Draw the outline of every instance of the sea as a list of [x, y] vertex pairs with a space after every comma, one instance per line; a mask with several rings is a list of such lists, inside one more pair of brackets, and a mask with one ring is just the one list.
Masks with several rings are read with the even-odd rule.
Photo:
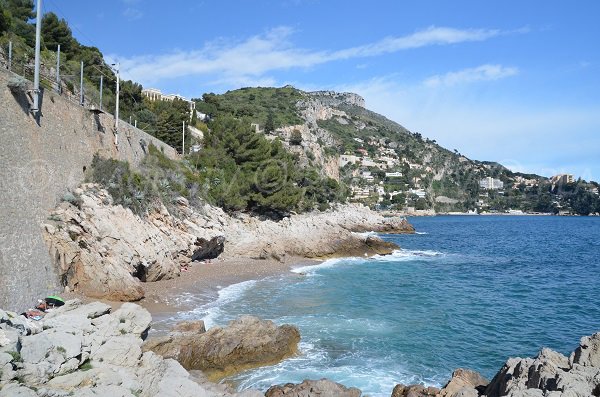
[[530, 357], [546, 346], [567, 355], [576, 348], [581, 337], [600, 331], [600, 217], [506, 216], [438, 216], [409, 219], [418, 233], [411, 235], [382, 235], [384, 239], [397, 243], [402, 248], [392, 255], [369, 258], [346, 258], [329, 260], [317, 265], [295, 268], [292, 274], [236, 284], [219, 290], [217, 299], [181, 316], [187, 319], [204, 319], [207, 326], [222, 325], [246, 313], [282, 324], [298, 325], [302, 337], [299, 354], [276, 365], [250, 370], [224, 380], [241, 390], [251, 388], [266, 390], [270, 385], [314, 379], [328, 378], [345, 385], [357, 387], [370, 396], [389, 396], [396, 383], [443, 386], [455, 368], [471, 368], [491, 379], [509, 357]]

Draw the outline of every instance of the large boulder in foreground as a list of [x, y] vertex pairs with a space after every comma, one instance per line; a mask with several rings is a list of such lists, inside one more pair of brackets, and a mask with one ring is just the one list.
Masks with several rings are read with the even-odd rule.
[[427, 387], [419, 384], [407, 385], [402, 384], [398, 384], [393, 389], [391, 397], [433, 397], [438, 396], [440, 389], [433, 387]]
[[276, 326], [272, 321], [261, 320], [252, 316], [245, 316], [231, 322], [225, 327], [215, 327], [204, 333], [203, 326], [191, 327], [191, 332], [181, 332], [176, 330], [165, 337], [151, 338], [144, 344], [144, 350], [150, 350], [165, 357], [176, 358], [187, 370], [201, 370], [206, 373], [209, 378], [216, 379], [250, 368], [267, 365], [274, 364], [295, 353], [300, 337], [297, 327], [289, 325]]
[[348, 388], [338, 383], [325, 379], [320, 380], [305, 380], [299, 384], [293, 384], [289, 383], [284, 385], [273, 386], [266, 391], [265, 395], [267, 397], [359, 397], [363, 394], [358, 388]]
[[459, 368], [453, 372], [451, 380], [446, 384], [439, 394], [440, 397], [478, 397], [480, 389], [482, 392], [489, 383], [482, 375], [475, 371]]

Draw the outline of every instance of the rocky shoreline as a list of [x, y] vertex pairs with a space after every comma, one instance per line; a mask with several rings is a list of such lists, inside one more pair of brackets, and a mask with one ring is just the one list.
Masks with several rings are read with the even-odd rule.
[[[147, 338], [152, 319], [148, 311], [133, 303], [125, 303], [112, 313], [110, 306], [99, 302], [84, 304], [75, 299], [47, 314], [40, 322], [31, 321], [16, 313], [0, 310], [0, 397], [17, 396], [25, 397], [102, 396], [131, 397], [168, 396], [187, 397], [198, 396], [279, 397], [286, 396], [301, 397], [323, 396], [361, 397], [362, 391], [327, 380], [306, 380], [298, 384], [275, 385], [264, 393], [255, 389], [237, 392], [209, 380], [247, 368], [272, 364], [295, 354], [300, 336], [296, 327], [289, 325], [280, 326], [248, 316], [234, 321], [226, 327], [215, 327], [207, 331], [201, 321], [179, 324], [167, 337]], [[585, 397], [600, 396], [600, 333], [581, 338], [579, 347], [568, 357], [545, 348], [534, 358], [510, 358], [490, 382], [474, 371], [459, 369], [454, 372], [451, 380], [441, 389], [419, 385], [396, 385], [390, 392], [392, 397], [502, 397]]]
[[386, 218], [360, 205], [342, 205], [330, 211], [295, 215], [280, 221], [262, 220], [244, 214], [228, 215], [220, 209], [206, 204], [201, 207], [191, 207], [183, 197], [177, 200], [177, 216], [173, 216], [164, 206], [143, 218], [136, 215], [129, 209], [113, 205], [111, 196], [98, 185], [86, 184], [73, 192], [73, 200], [63, 202], [51, 213], [43, 227], [43, 235], [59, 273], [61, 281], [68, 291], [74, 291], [89, 297], [114, 301], [138, 301], [144, 297], [143, 283], [153, 282], [177, 278], [194, 261], [221, 258], [225, 259], [274, 260], [284, 263], [291, 257], [322, 259], [334, 257], [389, 254], [399, 247], [378, 237], [360, 234], [369, 231], [388, 233], [413, 233], [414, 229], [404, 218], [394, 217]]

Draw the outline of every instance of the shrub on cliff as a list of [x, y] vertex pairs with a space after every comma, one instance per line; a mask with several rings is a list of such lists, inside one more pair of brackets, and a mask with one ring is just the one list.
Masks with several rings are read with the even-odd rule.
[[142, 216], [148, 210], [158, 197], [158, 192], [154, 185], [145, 177], [141, 174], [131, 170], [129, 163], [112, 159], [105, 159], [96, 154], [92, 161], [91, 170], [87, 177], [87, 181], [100, 184], [107, 189], [113, 198], [114, 204], [129, 208], [135, 213]]

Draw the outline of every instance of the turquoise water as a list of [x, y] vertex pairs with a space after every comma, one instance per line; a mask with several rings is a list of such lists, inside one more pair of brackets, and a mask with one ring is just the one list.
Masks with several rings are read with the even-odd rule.
[[326, 377], [349, 386], [356, 386], [371, 396], [389, 396], [395, 383], [421, 383], [442, 386], [456, 367], [472, 368], [491, 378], [509, 356], [532, 356], [544, 345], [567, 354], [576, 347], [580, 337], [600, 330], [600, 218], [464, 216], [410, 219], [420, 234], [384, 237], [397, 243], [404, 249], [388, 257], [332, 260], [318, 266], [296, 269], [297, 275], [243, 283], [222, 290], [217, 301], [190, 314], [205, 319], [209, 325], [222, 324], [242, 314], [251, 314], [280, 323], [297, 324], [302, 335], [301, 354], [276, 366], [248, 371], [231, 379], [242, 389], [252, 387], [264, 389], [274, 384]]

